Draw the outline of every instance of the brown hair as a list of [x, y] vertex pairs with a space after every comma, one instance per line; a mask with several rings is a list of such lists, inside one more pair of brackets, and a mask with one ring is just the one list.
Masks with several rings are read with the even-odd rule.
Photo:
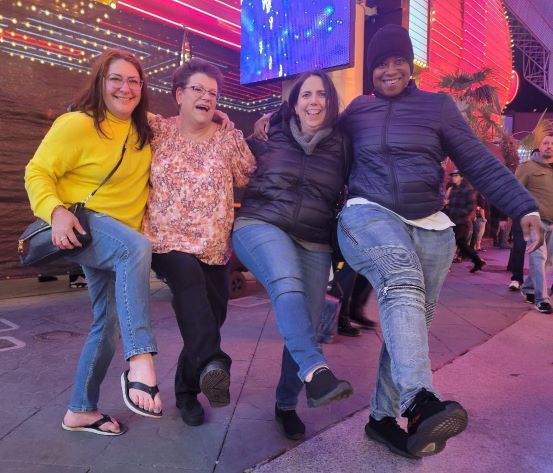
[[295, 112], [295, 107], [298, 101], [301, 87], [308, 78], [312, 76], [316, 76], [320, 78], [323, 84], [326, 95], [326, 114], [322, 126], [326, 128], [333, 128], [337, 122], [339, 111], [339, 101], [336, 89], [332, 81], [326, 72], [319, 70], [315, 70], [304, 73], [298, 77], [291, 88], [288, 101], [291, 115], [296, 119], [298, 126], [300, 125], [299, 118]]
[[132, 113], [132, 120], [136, 128], [138, 135], [138, 148], [141, 149], [151, 140], [153, 133], [148, 123], [147, 114], [149, 105], [147, 85], [147, 81], [140, 63], [136, 57], [131, 53], [121, 49], [112, 48], [107, 50], [98, 57], [95, 62], [92, 70], [90, 83], [75, 100], [73, 110], [80, 111], [92, 117], [94, 121], [95, 128], [103, 135], [107, 136], [101, 127], [101, 123], [105, 120], [106, 111], [107, 111], [104, 98], [104, 79], [112, 62], [121, 59], [132, 64], [136, 68], [143, 83], [140, 102]]
[[176, 92], [178, 88], [186, 87], [191, 76], [197, 73], [202, 73], [213, 79], [217, 82], [218, 93], [221, 93], [224, 81], [223, 76], [219, 68], [211, 63], [199, 58], [192, 58], [176, 69], [173, 74], [172, 91], [173, 98], [176, 100]]

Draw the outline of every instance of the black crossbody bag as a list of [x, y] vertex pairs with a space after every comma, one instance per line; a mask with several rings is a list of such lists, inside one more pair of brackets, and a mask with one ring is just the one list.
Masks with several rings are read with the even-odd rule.
[[17, 251], [21, 264], [25, 266], [42, 266], [64, 256], [76, 253], [89, 245], [92, 240], [88, 222], [90, 210], [85, 208], [86, 204], [96, 193], [113, 175], [119, 167], [122, 161], [127, 146], [128, 136], [122, 148], [121, 154], [117, 163], [96, 189], [89, 194], [83, 201], [75, 203], [68, 208], [78, 219], [86, 234], [82, 235], [76, 231], [75, 233], [82, 247], [70, 249], [61, 249], [52, 243], [52, 226], [42, 219], [38, 218], [26, 228], [19, 238]]

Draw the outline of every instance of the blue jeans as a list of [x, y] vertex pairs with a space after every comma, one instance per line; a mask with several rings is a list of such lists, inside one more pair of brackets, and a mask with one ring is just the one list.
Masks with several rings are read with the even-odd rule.
[[350, 206], [341, 212], [338, 228], [338, 239], [343, 255], [352, 268], [366, 277], [377, 292], [379, 302], [381, 325], [384, 341], [381, 351], [376, 387], [371, 400], [371, 414], [377, 421], [387, 416], [395, 418], [407, 409], [419, 390], [424, 388], [433, 393], [427, 331], [433, 318], [438, 296], [446, 276], [455, 251], [455, 239], [451, 228], [441, 231], [426, 230], [406, 224], [395, 215], [385, 209], [368, 204]]
[[270, 296], [279, 330], [284, 339], [284, 346], [280, 380], [277, 388], [276, 397], [278, 408], [285, 410], [295, 409], [305, 376], [318, 366], [326, 365], [326, 361], [316, 340], [316, 330], [323, 305], [330, 269], [331, 257], [329, 253], [309, 251], [298, 244], [285, 232], [272, 224], [257, 224], [243, 227], [233, 233], [232, 240], [234, 250], [241, 261], [265, 288]]
[[[547, 272], [553, 262], [553, 224], [542, 221], [545, 231], [545, 239], [544, 243], [541, 247], [529, 254], [529, 273], [521, 289], [524, 294], [534, 293], [536, 304], [543, 302], [551, 302], [548, 295], [547, 278]], [[535, 242], [535, 235], [532, 233], [528, 244]]]
[[146, 237], [122, 223], [104, 214], [89, 212], [89, 219], [92, 242], [85, 249], [67, 258], [82, 266], [87, 279], [89, 296], [91, 300], [93, 319], [89, 334], [80, 355], [69, 409], [74, 412], [96, 411], [99, 397], [100, 385], [104, 378], [115, 351], [120, 334], [122, 339], [124, 356], [127, 360], [135, 355], [158, 352], [150, 322], [149, 305], [149, 279], [151, 260], [151, 245]]

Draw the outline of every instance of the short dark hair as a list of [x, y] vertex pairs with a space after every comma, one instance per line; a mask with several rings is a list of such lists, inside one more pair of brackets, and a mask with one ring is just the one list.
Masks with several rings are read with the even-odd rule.
[[192, 58], [176, 69], [173, 74], [172, 85], [172, 96], [176, 101], [176, 92], [178, 88], [186, 87], [191, 76], [197, 73], [202, 73], [215, 80], [217, 83], [218, 92], [220, 93], [222, 89], [224, 81], [223, 75], [220, 69], [210, 62], [197, 58]]
[[140, 150], [151, 140], [152, 132], [147, 119], [147, 113], [149, 106], [148, 89], [146, 77], [139, 61], [132, 53], [121, 49], [111, 48], [102, 53], [96, 60], [92, 69], [90, 82], [87, 86], [75, 100], [72, 105], [71, 110], [83, 112], [92, 117], [94, 122], [95, 128], [102, 134], [106, 136], [105, 132], [101, 129], [101, 124], [105, 117], [107, 110], [103, 93], [104, 89], [104, 79], [112, 62], [121, 59], [132, 64], [136, 68], [143, 83], [141, 91], [141, 98], [139, 103], [132, 113], [132, 120], [137, 130], [138, 136], [138, 146]]
[[321, 79], [326, 95], [326, 114], [322, 126], [325, 127], [333, 128], [337, 122], [339, 111], [339, 100], [336, 88], [327, 73], [321, 70], [314, 70], [304, 73], [298, 77], [291, 88], [288, 101], [291, 115], [295, 118], [299, 126], [299, 118], [295, 112], [295, 107], [298, 101], [301, 87], [308, 78], [315, 75]]

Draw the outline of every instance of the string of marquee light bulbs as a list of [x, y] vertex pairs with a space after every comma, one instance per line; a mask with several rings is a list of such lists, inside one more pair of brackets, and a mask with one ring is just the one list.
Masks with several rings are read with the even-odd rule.
[[[12, 57], [65, 68], [79, 73], [90, 74], [89, 61], [110, 47], [124, 47], [132, 51], [143, 61], [152, 54], [144, 49], [152, 49], [169, 57], [157, 67], [144, 67], [147, 72], [158, 74], [168, 72], [178, 66], [181, 52], [160, 46], [150, 41], [136, 37], [136, 32], [132, 35], [116, 31], [116, 25], [109, 26], [110, 15], [107, 11], [97, 17], [92, 25], [66, 14], [52, 11], [35, 4], [19, 0], [13, 3], [18, 8], [38, 16], [38, 18], [19, 19], [14, 16], [0, 15], [0, 49]], [[245, 112], [262, 112], [274, 108], [280, 101], [280, 96], [273, 94], [269, 97], [253, 100], [241, 100], [226, 96], [221, 96], [218, 103], [219, 107]], [[94, 1], [71, 2], [74, 13], [82, 16], [94, 10]], [[169, 81], [158, 78], [155, 83], [150, 83], [148, 87], [157, 92], [171, 94], [171, 85]], [[115, 10], [118, 3], [113, 0], [94, 0]], [[60, 0], [56, 0], [55, 5], [67, 10], [69, 4]], [[73, 29], [76, 27], [87, 30], [89, 34]], [[53, 20], [59, 23], [54, 25]]]

